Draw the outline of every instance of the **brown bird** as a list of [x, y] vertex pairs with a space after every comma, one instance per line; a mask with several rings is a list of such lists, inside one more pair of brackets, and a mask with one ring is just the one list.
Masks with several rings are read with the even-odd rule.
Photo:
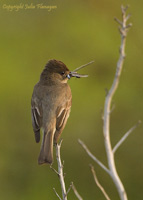
[[79, 78], [82, 77], [86, 77], [86, 75], [81, 75], [76, 72], [71, 72], [63, 62], [55, 60], [50, 60], [46, 65], [42, 73], [41, 74], [39, 82], [35, 85], [31, 101], [32, 123], [33, 128], [35, 135], [35, 139], [37, 143], [40, 141], [40, 130], [42, 127], [43, 133], [43, 140], [41, 146], [40, 154], [38, 160], [38, 164], [49, 163], [49, 164], [53, 162], [53, 144], [58, 142], [58, 140], [65, 126], [70, 113], [72, 98], [71, 90], [67, 82], [71, 77], [75, 77]]

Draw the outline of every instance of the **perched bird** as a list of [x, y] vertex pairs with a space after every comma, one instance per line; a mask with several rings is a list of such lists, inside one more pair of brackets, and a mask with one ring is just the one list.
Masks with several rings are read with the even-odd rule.
[[72, 97], [71, 90], [67, 82], [71, 77], [76, 77], [78, 78], [87, 76], [85, 75], [81, 75], [76, 72], [71, 72], [63, 62], [56, 60], [49, 60], [41, 74], [39, 82], [34, 86], [31, 102], [32, 124], [35, 135], [35, 139], [37, 143], [40, 141], [40, 129], [44, 130], [43, 131], [43, 138], [40, 152], [38, 160], [38, 164], [49, 163], [50, 165], [53, 161], [53, 144], [58, 142], [58, 140], [65, 126], [70, 113], [71, 106], [72, 102]]

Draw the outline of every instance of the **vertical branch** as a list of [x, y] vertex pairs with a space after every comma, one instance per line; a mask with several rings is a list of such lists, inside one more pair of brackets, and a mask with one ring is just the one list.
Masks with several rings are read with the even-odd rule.
[[[105, 100], [104, 108], [103, 125], [104, 142], [107, 158], [108, 164], [108, 168], [103, 164], [92, 154], [84, 143], [80, 140], [79, 141], [79, 142], [89, 156], [102, 168], [109, 174], [113, 181], [117, 189], [119, 196], [121, 200], [127, 200], [127, 195], [124, 187], [117, 172], [115, 164], [114, 155], [115, 152], [118, 148], [125, 140], [129, 135], [137, 126], [138, 125], [136, 125], [129, 130], [121, 139], [115, 146], [112, 150], [110, 135], [110, 115], [112, 110], [111, 107], [111, 103], [114, 95], [118, 87], [119, 83], [119, 81], [122, 70], [125, 57], [125, 48], [126, 38], [128, 30], [132, 25], [131, 23], [127, 24], [128, 19], [130, 18], [130, 14], [126, 16], [126, 12], [129, 6], [125, 7], [121, 6], [122, 16], [122, 21], [118, 20], [120, 19], [115, 18], [116, 22], [120, 25], [119, 30], [121, 37], [120, 51], [119, 58], [117, 64], [115, 76], [112, 84], [110, 89], [107, 93]], [[94, 177], [98, 185], [99, 187], [99, 185], [96, 177], [94, 173]], [[100, 184], [100, 186], [101, 190], [103, 191], [103, 189]]]
[[61, 161], [61, 157], [60, 153], [61, 145], [63, 140], [62, 140], [58, 143], [60, 144], [56, 144], [56, 156], [58, 167], [58, 171], [52, 167], [52, 164], [50, 167], [58, 176], [60, 180], [60, 182], [62, 193], [62, 199], [56, 191], [56, 190], [54, 187], [53, 189], [57, 197], [61, 200], [67, 200], [67, 196], [71, 189], [72, 188], [76, 197], [80, 200], [82, 200], [82, 198], [77, 191], [72, 181], [67, 191], [66, 193], [66, 189], [64, 179], [63, 169], [63, 165]]
[[120, 25], [119, 32], [120, 30], [121, 37], [120, 54], [119, 59], [117, 63], [117, 65], [115, 77], [112, 85], [105, 99], [104, 111], [103, 128], [104, 140], [105, 148], [107, 156], [108, 164], [110, 172], [110, 175], [117, 189], [121, 200], [127, 200], [127, 196], [123, 185], [117, 173], [115, 164], [114, 155], [111, 145], [110, 136], [110, 122], [111, 104], [113, 96], [115, 93], [119, 84], [119, 80], [123, 66], [123, 64], [125, 56], [125, 45], [127, 32], [128, 28], [132, 25], [126, 25], [127, 19], [128, 21], [129, 16], [126, 16], [126, 13], [127, 7], [121, 7], [122, 13], [122, 22], [115, 18], [115, 19]]
[[58, 174], [60, 181], [62, 193], [63, 200], [67, 200], [67, 195], [64, 179], [63, 170], [63, 166], [61, 160], [60, 154], [60, 150], [62, 142], [62, 139], [59, 144], [56, 145], [56, 157], [58, 165]]

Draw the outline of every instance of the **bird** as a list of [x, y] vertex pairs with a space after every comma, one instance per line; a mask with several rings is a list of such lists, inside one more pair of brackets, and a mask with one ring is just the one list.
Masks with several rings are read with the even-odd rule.
[[35, 136], [36, 143], [40, 143], [40, 131], [42, 128], [43, 134], [43, 140], [42, 138], [40, 153], [38, 159], [38, 164], [53, 164], [53, 148], [54, 144], [57, 144], [61, 134], [67, 122], [68, 116], [69, 118], [72, 102], [72, 96], [71, 89], [67, 82], [72, 77], [78, 77], [76, 78], [86, 77], [86, 75], [81, 75], [74, 71], [70, 71], [65, 64], [61, 61], [54, 59], [49, 60], [41, 74], [39, 82], [34, 86], [33, 92], [31, 100], [31, 107], [32, 123], [33, 129]]

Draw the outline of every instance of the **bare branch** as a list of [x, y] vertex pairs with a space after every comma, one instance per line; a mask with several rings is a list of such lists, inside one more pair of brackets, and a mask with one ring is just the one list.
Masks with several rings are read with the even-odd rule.
[[122, 70], [125, 57], [125, 45], [128, 29], [131, 25], [131, 23], [127, 25], [126, 23], [130, 16], [131, 15], [127, 15], [126, 17], [126, 12], [128, 8], [128, 6], [124, 7], [125, 6], [121, 6], [122, 14], [122, 22], [116, 18], [115, 19], [118, 23], [120, 25], [119, 29], [121, 36], [120, 54], [119, 57], [117, 64], [115, 76], [112, 84], [110, 89], [107, 93], [105, 99], [104, 110], [103, 123], [103, 127], [104, 141], [107, 158], [108, 164], [109, 169], [103, 164], [92, 154], [84, 143], [80, 140], [78, 140], [81, 145], [89, 156], [90, 157], [103, 169], [110, 175], [116, 187], [119, 194], [121, 200], [127, 200], [127, 197], [125, 189], [121, 181], [116, 169], [114, 157], [114, 152], [122, 142], [122, 140], [118, 142], [120, 142], [116, 148], [113, 150], [112, 151], [110, 136], [110, 115], [112, 111], [111, 106], [112, 100], [115, 93], [118, 87], [119, 83], [119, 81]]
[[71, 183], [67, 191], [66, 197], [67, 196], [71, 189], [73, 185], [73, 182], [71, 182]]
[[63, 200], [67, 200], [67, 195], [64, 179], [63, 170], [63, 166], [61, 161], [60, 152], [61, 145], [63, 140], [62, 139], [59, 143], [59, 144], [56, 145], [56, 155], [58, 167], [58, 171], [61, 187]]
[[62, 200], [59, 195], [56, 191], [56, 189], [54, 187], [53, 189], [57, 197], [61, 200]]
[[90, 151], [84, 143], [84, 142], [79, 139], [78, 140], [78, 141], [84, 149], [89, 156], [103, 169], [109, 174], [110, 174], [110, 172], [105, 165], [100, 162]]
[[72, 184], [72, 188], [76, 197], [80, 200], [84, 200], [83, 199], [78, 192], [74, 185], [75, 184]]
[[114, 17], [114, 19], [118, 24], [122, 26], [122, 23], [118, 18]]
[[121, 6], [121, 9], [123, 16], [124, 14], [123, 18], [126, 14], [126, 12], [129, 7], [129, 5], [125, 6], [125, 8], [122, 4]]
[[119, 79], [122, 71], [124, 59], [125, 57], [125, 45], [127, 33], [126, 25], [127, 19], [130, 17], [126, 17], [126, 11], [128, 7], [129, 6], [125, 7], [121, 6], [122, 14], [122, 23], [120, 23], [120, 21], [116, 19], [116, 20], [121, 26], [119, 30], [120, 30], [121, 38], [120, 52], [119, 59], [117, 63], [116, 71], [114, 79], [111, 87], [105, 99], [104, 110], [103, 130], [105, 149], [106, 151], [108, 163], [109, 168], [111, 177], [116, 187], [119, 194], [121, 200], [127, 200], [127, 197], [126, 192], [122, 183], [117, 173], [115, 165], [114, 154], [112, 150], [110, 138], [110, 121], [111, 105], [112, 99], [118, 87], [119, 83]]
[[50, 167], [59, 177], [59, 174], [56, 169], [54, 169], [52, 165], [51, 163]]
[[79, 67], [72, 71], [75, 72], [76, 72], [81, 69], [87, 66], [88, 65], [89, 65], [95, 62], [96, 61], [90, 61], [90, 62]]
[[113, 150], [113, 152], [114, 154], [121, 145], [133, 131], [140, 125], [141, 121], [139, 119], [138, 123], [128, 130], [125, 134], [114, 147]]
[[126, 17], [126, 21], [128, 21], [131, 16], [131, 14], [128, 14]]
[[91, 165], [90, 164], [91, 171], [95, 182], [103, 194], [107, 200], [111, 200], [110, 199], [106, 192], [102, 186], [99, 182], [97, 177], [95, 171], [94, 167]]
[[132, 25], [132, 23], [129, 23], [126, 27], [126, 29], [129, 29]]

